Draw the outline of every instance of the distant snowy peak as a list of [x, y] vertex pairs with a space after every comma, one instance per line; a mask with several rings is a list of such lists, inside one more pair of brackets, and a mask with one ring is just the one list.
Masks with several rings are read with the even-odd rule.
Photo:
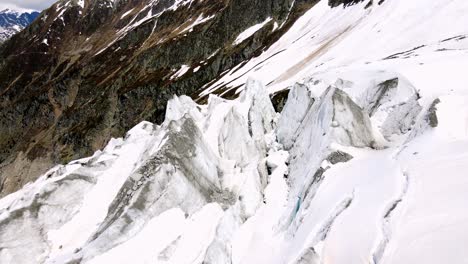
[[31, 23], [40, 13], [36, 11], [33, 10], [13, 9], [8, 8], [1, 11], [0, 12], [0, 26], [3, 27], [10, 27], [16, 25], [20, 26], [25, 27]]
[[0, 43], [6, 40], [23, 29], [27, 26], [33, 21], [37, 18], [40, 13], [32, 10], [12, 9], [9, 8], [4, 10], [0, 11]]

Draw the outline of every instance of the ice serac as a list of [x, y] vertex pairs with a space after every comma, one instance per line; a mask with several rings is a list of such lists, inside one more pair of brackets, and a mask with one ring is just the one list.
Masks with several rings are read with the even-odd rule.
[[12, 203], [8, 204], [6, 208], [2, 206], [0, 221], [1, 232], [0, 233], [0, 258], [3, 263], [29, 263], [32, 261], [42, 262], [47, 258], [43, 253], [48, 251], [49, 243], [47, 235], [47, 230], [52, 230], [59, 227], [65, 222], [69, 221], [79, 211], [83, 197], [95, 184], [95, 179], [89, 176], [83, 171], [78, 170], [64, 177], [60, 176], [62, 168], [58, 168], [56, 175], [56, 179], [45, 186], [32, 186], [23, 191], [26, 193], [21, 197]]
[[[396, 80], [394, 72], [371, 74], [359, 82], [347, 80], [346, 75], [324, 76], [316, 75], [294, 86], [282, 114], [276, 114], [265, 88], [259, 81], [249, 80], [239, 99], [227, 100], [211, 94], [207, 105], [199, 105], [187, 96], [175, 97], [169, 101], [165, 121], [159, 126], [145, 121], [130, 130], [124, 138], [112, 140], [106, 148], [90, 157], [56, 167], [23, 189], [0, 200], [0, 262], [30, 263], [31, 258], [40, 263], [220, 263], [328, 263], [332, 258], [338, 263], [361, 263], [364, 257], [372, 263], [391, 263], [394, 259], [410, 264], [417, 254], [425, 253], [425, 244], [414, 243], [417, 253], [411, 254], [403, 245], [414, 239], [425, 239], [426, 232], [438, 242], [444, 240], [444, 232], [430, 229], [442, 220], [434, 216], [429, 223], [415, 230], [411, 219], [425, 217], [424, 201], [429, 197], [418, 188], [434, 188], [439, 179], [417, 163], [431, 163], [430, 144], [420, 144], [430, 138], [439, 148], [450, 135], [447, 114], [462, 103], [443, 97], [439, 100], [422, 100], [412, 85], [400, 75]], [[464, 160], [463, 150], [452, 155], [449, 149], [442, 150], [459, 162]], [[460, 205], [462, 201], [455, 193], [452, 197]], [[444, 212], [443, 205], [436, 205], [436, 211]]]
[[[443, 110], [443, 99], [424, 98], [421, 94], [425, 89], [417, 89], [406, 77], [391, 71], [359, 72], [342, 70], [336, 73], [319, 73], [293, 86], [279, 122], [277, 130], [278, 138], [285, 146], [289, 143], [290, 154], [288, 179], [289, 185], [288, 205], [280, 222], [290, 240], [286, 240], [283, 251], [277, 255], [280, 259], [279, 263], [302, 263], [306, 261], [321, 263], [362, 263], [363, 259], [369, 259], [370, 263], [391, 263], [396, 260], [410, 263], [427, 249], [425, 234], [443, 241], [442, 229], [434, 233], [430, 228], [437, 220], [413, 232], [408, 238], [399, 228], [406, 230], [412, 226], [411, 217], [417, 217], [422, 222], [425, 216], [408, 212], [406, 208], [424, 211], [424, 204], [417, 204], [412, 200], [415, 194], [422, 200], [424, 191], [414, 189], [423, 186], [432, 186], [432, 176], [427, 176], [425, 183], [420, 182], [420, 168], [415, 160], [420, 154], [423, 161], [432, 155], [428, 152], [422, 154], [414, 150], [421, 148], [423, 136], [439, 142], [446, 132], [440, 128], [442, 112], [446, 113], [447, 129], [450, 125], [448, 110]], [[413, 245], [420, 251], [411, 253], [402, 245], [417, 237], [422, 240]], [[452, 250], [431, 254], [440, 260]], [[451, 180], [461, 183], [461, 174], [457, 173]], [[424, 146], [425, 151], [432, 149], [431, 144]], [[361, 226], [367, 231], [361, 232], [355, 226]], [[405, 224], [399, 221], [410, 221]], [[304, 96], [298, 97], [299, 92]]]
[[[337, 144], [345, 146], [374, 148], [378, 146], [368, 114], [359, 106], [343, 91], [333, 86], [328, 87], [320, 96], [315, 99], [308, 94], [306, 86], [296, 86], [293, 91], [289, 100], [285, 107], [278, 132], [287, 131], [292, 128], [295, 132], [291, 133], [280, 142], [286, 146], [294, 142], [290, 150], [291, 157], [290, 164], [290, 178], [294, 195], [298, 195], [298, 207], [309, 195], [313, 195], [312, 189], [316, 188], [320, 177], [317, 173], [321, 163], [326, 157], [333, 152], [332, 144]], [[299, 118], [306, 109], [305, 115], [298, 128], [293, 127], [298, 122], [293, 119], [290, 125], [284, 118], [289, 118], [290, 113], [296, 113]], [[310, 98], [305, 100], [302, 96], [296, 97], [293, 93], [301, 93]]]
[[218, 177], [217, 160], [204, 143], [201, 134], [192, 118], [185, 116], [176, 121], [170, 121], [167, 125], [167, 131], [163, 138], [158, 151], [148, 157], [146, 161], [126, 181], [112, 203], [109, 207], [106, 218], [93, 236], [89, 246], [85, 247], [82, 251], [86, 259], [94, 256], [96, 250], [105, 251], [119, 244], [122, 236], [133, 236], [150, 219], [172, 208], [179, 208], [191, 216], [204, 205], [214, 200], [216, 193], [221, 193], [221, 188]]
[[[6, 262], [27, 263], [31, 258], [39, 261], [72, 263], [76, 261], [98, 263], [118, 259], [119, 250], [131, 247], [140, 240], [145, 232], [159, 232], [153, 222], [163, 223], [173, 217], [182, 224], [179, 234], [176, 229], [155, 254], [161, 260], [170, 263], [192, 263], [205, 259], [222, 263], [232, 258], [230, 237], [248, 219], [254, 215], [263, 203], [264, 190], [268, 182], [268, 173], [265, 159], [273, 143], [276, 114], [264, 86], [252, 79], [240, 100], [228, 101], [212, 96], [208, 105], [197, 105], [188, 97], [175, 97], [169, 103], [165, 121], [160, 127], [145, 121], [132, 129], [124, 139], [113, 140], [104, 150], [87, 159], [79, 160], [52, 170], [27, 188], [4, 199], [1, 204], [1, 260]], [[199, 251], [189, 251], [200, 244]], [[141, 253], [141, 260], [151, 256]], [[34, 247], [24, 247], [28, 243], [32, 243]], [[25, 232], [15, 232], [19, 228]], [[211, 138], [218, 144], [212, 144]], [[201, 240], [194, 245], [194, 240]], [[199, 229], [199, 233], [192, 233]]]
[[309, 111], [316, 99], [309, 94], [308, 88], [303, 85], [299, 84], [295, 84], [289, 93], [288, 98], [279, 121], [277, 133], [278, 139], [283, 145], [283, 146], [288, 149], [292, 148], [294, 136], [302, 123], [306, 115]]
[[[374, 137], [369, 116], [366, 111], [357, 104], [342, 90], [334, 86], [330, 86], [319, 96], [312, 95], [307, 85], [296, 84], [290, 92], [289, 99], [283, 110], [278, 129], [278, 138], [283, 145], [287, 148], [291, 148], [295, 141], [306, 142], [308, 141], [315, 144], [323, 143], [327, 145], [330, 139], [334, 140], [341, 144], [359, 147], [369, 146], [373, 145]], [[311, 139], [306, 140], [302, 140], [297, 137], [309, 130]], [[316, 145], [317, 149], [322, 149]]]

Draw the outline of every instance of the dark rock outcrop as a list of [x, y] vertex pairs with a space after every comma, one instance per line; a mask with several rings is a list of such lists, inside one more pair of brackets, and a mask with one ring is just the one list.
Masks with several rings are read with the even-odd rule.
[[283, 109], [287, 101], [289, 93], [289, 90], [283, 90], [276, 93], [271, 96], [272, 103], [277, 113], [278, 112], [282, 112]]
[[342, 4], [345, 6], [347, 6], [352, 5], [363, 1], [365, 0], [329, 0], [329, 5], [332, 7], [336, 7]]
[[353, 157], [353, 156], [345, 152], [339, 150], [332, 153], [328, 156], [326, 160], [330, 162], [331, 164], [335, 165], [335, 164], [347, 162], [354, 158]]
[[433, 128], [434, 128], [438, 127], [439, 121], [438, 122], [437, 111], [437, 105], [441, 102], [440, 99], [437, 98], [437, 99], [433, 101], [433, 102], [430, 106], [427, 114], [426, 119], [429, 125]]

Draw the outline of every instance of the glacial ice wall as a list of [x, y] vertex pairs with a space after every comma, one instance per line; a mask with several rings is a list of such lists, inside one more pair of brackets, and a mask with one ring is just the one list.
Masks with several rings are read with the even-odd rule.
[[[113, 139], [106, 148], [90, 157], [53, 168], [34, 183], [0, 201], [0, 259], [2, 263], [325, 263], [395, 263], [410, 263], [427, 252], [425, 245], [439, 246], [450, 233], [433, 231], [433, 227], [445, 224], [446, 218], [438, 217], [413, 228], [413, 220], [428, 217], [424, 199], [437, 199], [421, 189], [434, 187], [437, 170], [429, 173], [421, 165], [434, 159], [428, 142], [445, 145], [443, 138], [431, 139], [446, 121], [438, 109], [454, 107], [443, 102], [428, 103], [421, 100], [417, 90], [401, 75], [386, 73], [380, 83], [367, 78], [357, 85], [338, 76], [332, 85], [320, 76], [310, 77], [291, 89], [289, 98], [281, 115], [275, 112], [264, 86], [250, 79], [242, 95], [237, 100], [227, 100], [211, 95], [207, 105], [197, 105], [187, 96], [175, 97], [169, 102], [165, 122], [159, 126], [144, 121], [128, 132], [125, 138]], [[451, 195], [461, 198], [465, 195], [461, 188], [439, 193], [439, 198]], [[445, 156], [463, 159], [457, 151], [445, 149]], [[432, 253], [439, 257], [454, 253], [451, 248]], [[448, 184], [463, 180], [459, 171]], [[405, 246], [412, 241], [411, 252]], [[449, 162], [439, 167], [451, 166]]]

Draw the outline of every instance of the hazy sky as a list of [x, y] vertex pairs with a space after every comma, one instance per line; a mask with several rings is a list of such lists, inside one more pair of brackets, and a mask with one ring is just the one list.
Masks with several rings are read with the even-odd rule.
[[17, 7], [25, 9], [31, 9], [40, 11], [50, 6], [55, 2], [59, 0], [0, 0], [0, 10], [2, 10], [6, 8], [12, 8]]

